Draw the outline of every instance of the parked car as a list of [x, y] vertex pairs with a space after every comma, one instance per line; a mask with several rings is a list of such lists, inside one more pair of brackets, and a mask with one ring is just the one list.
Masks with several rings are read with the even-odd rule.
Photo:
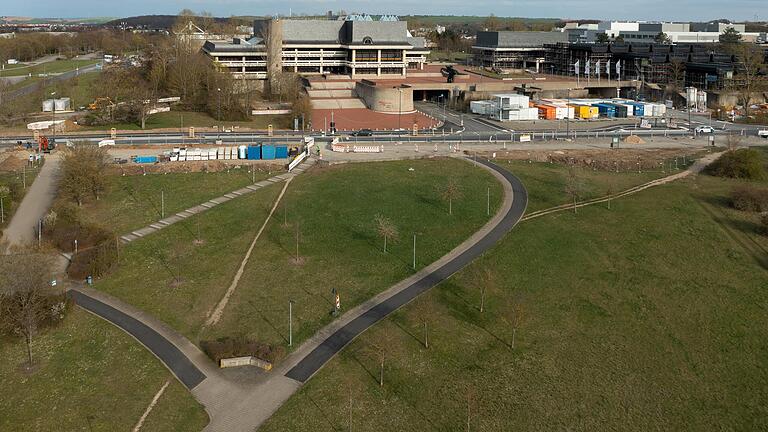
[[373, 135], [373, 131], [369, 129], [361, 129], [359, 130], [354, 132], [350, 135], [357, 136], [371, 136]]
[[714, 133], [714, 128], [710, 126], [697, 126], [694, 131], [698, 134], [710, 134]]

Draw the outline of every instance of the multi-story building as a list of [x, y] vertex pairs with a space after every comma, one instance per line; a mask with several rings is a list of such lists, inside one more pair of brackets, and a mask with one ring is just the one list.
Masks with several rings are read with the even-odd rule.
[[429, 52], [426, 48], [424, 38], [412, 37], [407, 28], [407, 23], [392, 17], [383, 17], [378, 21], [360, 16], [337, 20], [313, 20], [293, 19], [255, 20], [253, 37], [248, 39], [236, 38], [231, 41], [208, 40], [201, 49], [216, 62], [240, 78], [265, 79], [267, 75], [267, 38], [272, 37], [278, 38], [281, 49], [280, 59], [276, 59], [284, 71], [306, 74], [347, 74], [353, 76], [405, 76], [409, 69], [422, 69]]
[[566, 34], [562, 32], [527, 32], [505, 31], [482, 31], [477, 34], [476, 42], [472, 49], [474, 54], [473, 59], [475, 65], [498, 71], [523, 70], [530, 68], [537, 72], [547, 72], [545, 65], [545, 44], [552, 44], [566, 41]]
[[593, 43], [598, 41], [599, 35], [604, 34], [610, 40], [622, 39], [626, 42], [653, 42], [660, 33], [664, 33], [671, 43], [718, 43], [720, 35], [731, 27], [740, 33], [745, 41], [755, 42], [761, 39], [761, 33], [747, 33], [744, 24], [714, 23], [691, 23], [603, 21], [597, 24], [584, 24], [576, 26], [567, 26], [562, 29], [568, 36], [568, 41], [575, 43]]

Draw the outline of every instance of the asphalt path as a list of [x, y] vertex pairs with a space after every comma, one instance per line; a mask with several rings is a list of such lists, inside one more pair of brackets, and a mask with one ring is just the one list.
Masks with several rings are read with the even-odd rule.
[[81, 307], [119, 327], [131, 335], [162, 361], [171, 371], [189, 390], [193, 389], [205, 379], [206, 375], [201, 371], [174, 345], [151, 328], [132, 317], [110, 306], [79, 291], [71, 290], [67, 294]]
[[307, 381], [328, 361], [356, 337], [373, 325], [424, 292], [442, 282], [489, 249], [502, 239], [505, 234], [513, 228], [522, 217], [527, 207], [527, 192], [521, 181], [508, 171], [488, 161], [479, 160], [477, 161], [501, 174], [512, 186], [513, 192], [512, 206], [500, 222], [476, 243], [435, 271], [426, 275], [409, 286], [368, 310], [331, 335], [286, 373], [286, 377], [302, 382]]

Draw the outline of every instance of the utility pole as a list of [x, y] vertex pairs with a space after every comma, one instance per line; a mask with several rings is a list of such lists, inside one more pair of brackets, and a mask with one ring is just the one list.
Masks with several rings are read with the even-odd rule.
[[398, 120], [398, 132], [399, 140], [402, 140], [401, 133], [402, 128], [401, 127], [402, 106], [402, 88], [400, 85], [398, 88], [399, 95], [399, 99]]
[[51, 145], [55, 147], [56, 132], [55, 119], [56, 110], [55, 99], [56, 92], [51, 92], [52, 100], [53, 104], [52, 117], [52, 126], [51, 124], [52, 132], [52, 140], [47, 149], [51, 149]]
[[3, 223], [4, 225], [4, 212], [3, 197], [0, 197], [0, 223]]
[[292, 347], [292, 306], [294, 302], [293, 300], [289, 300], [289, 341], [288, 345]]
[[487, 189], [487, 216], [490, 216], [490, 186], [488, 186]]
[[217, 140], [221, 140], [221, 131], [222, 127], [221, 116], [221, 88], [217, 88], [218, 102], [218, 117], [219, 125], [217, 129], [218, 129]]

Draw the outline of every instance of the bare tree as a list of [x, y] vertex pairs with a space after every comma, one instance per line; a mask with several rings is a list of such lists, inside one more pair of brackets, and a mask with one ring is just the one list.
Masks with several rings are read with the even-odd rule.
[[383, 238], [384, 242], [384, 252], [387, 253], [387, 245], [389, 239], [393, 242], [397, 241], [399, 234], [397, 227], [392, 223], [392, 221], [385, 217], [380, 215], [376, 215], [374, 221], [376, 226], [376, 230], [379, 237]]
[[764, 52], [762, 48], [752, 43], [739, 43], [734, 47], [739, 68], [737, 72], [736, 88], [739, 100], [744, 107], [744, 111], [745, 117], [749, 115], [750, 105], [752, 98], [754, 92], [761, 90], [765, 83], [765, 79], [760, 76], [762, 70], [765, 66]]
[[451, 178], [441, 191], [441, 198], [449, 203], [449, 214], [452, 215], [452, 202], [461, 198], [462, 194], [461, 188], [455, 178]]
[[0, 266], [2, 282], [0, 292], [0, 325], [5, 333], [18, 335], [23, 338], [26, 345], [28, 365], [33, 365], [32, 347], [33, 339], [44, 322], [49, 319], [58, 319], [58, 309], [49, 309], [49, 295], [45, 291], [48, 286], [47, 276], [50, 272], [47, 259], [41, 256], [25, 254], [4, 257]]
[[82, 205], [83, 201], [88, 195], [92, 195], [97, 201], [106, 188], [106, 171], [108, 156], [106, 149], [90, 144], [77, 143], [74, 147], [68, 148], [63, 152], [62, 163], [62, 175], [60, 183], [60, 189], [63, 195], [75, 201], [78, 205]]
[[411, 306], [411, 309], [423, 326], [423, 343], [425, 348], [429, 349], [429, 321], [434, 316], [435, 312], [433, 304], [428, 297], [423, 296], [419, 299]]
[[526, 318], [525, 310], [521, 299], [517, 298], [513, 298], [508, 301], [504, 313], [504, 318], [503, 318], [512, 329], [512, 333], [511, 348], [514, 350], [516, 338], [516, 332], [524, 322]]
[[567, 172], [565, 190], [566, 194], [572, 199], [573, 205], [574, 213], [577, 213], [577, 202], [583, 193], [584, 186], [583, 182], [578, 173], [575, 166], [570, 165]]
[[487, 291], [494, 291], [497, 286], [496, 276], [490, 268], [484, 268], [479, 270], [476, 279], [478, 282], [478, 288], [480, 292], [480, 303], [479, 310], [481, 313], [484, 312], [484, 307], [486, 295]]

